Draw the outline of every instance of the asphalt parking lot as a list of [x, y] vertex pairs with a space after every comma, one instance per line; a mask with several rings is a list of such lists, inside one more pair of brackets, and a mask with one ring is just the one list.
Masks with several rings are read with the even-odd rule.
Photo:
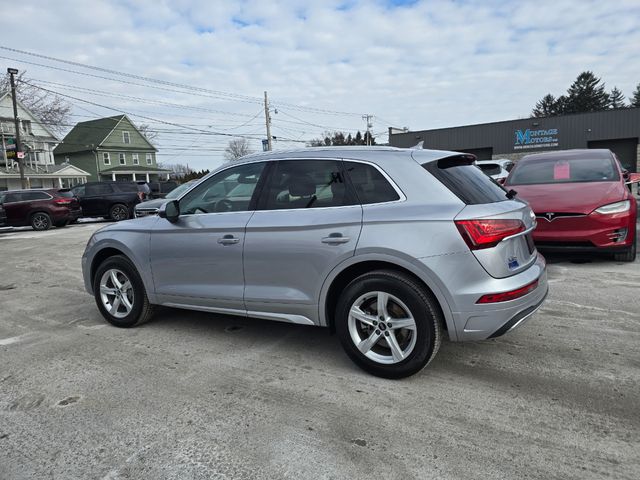
[[154, 320], [137, 329], [123, 330], [107, 325], [81, 283], [80, 256], [91, 233], [102, 225], [86, 223], [41, 233], [25, 229], [0, 234], [0, 479], [247, 479], [280, 478], [303, 479], [407, 478], [428, 479], [640, 479], [640, 259], [630, 265], [603, 259], [549, 257], [550, 292], [547, 302], [529, 323], [509, 335], [489, 341], [463, 344], [445, 342], [433, 363], [419, 375], [400, 381], [381, 380], [359, 371], [341, 350], [338, 340], [324, 329], [163, 308]]

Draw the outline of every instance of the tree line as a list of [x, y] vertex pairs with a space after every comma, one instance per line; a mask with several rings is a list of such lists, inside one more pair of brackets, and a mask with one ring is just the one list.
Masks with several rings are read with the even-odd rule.
[[531, 113], [531, 117], [542, 117], [564, 115], [569, 114], [601, 111], [611, 109], [619, 109], [633, 107], [640, 107], [640, 82], [630, 98], [629, 104], [625, 103], [625, 96], [616, 86], [608, 93], [603, 81], [590, 71], [586, 71], [579, 74], [576, 79], [569, 87], [566, 93], [557, 97], [549, 93], [537, 102]]

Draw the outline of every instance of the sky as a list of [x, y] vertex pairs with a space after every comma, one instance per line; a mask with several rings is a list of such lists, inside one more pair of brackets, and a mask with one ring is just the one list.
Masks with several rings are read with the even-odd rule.
[[386, 142], [388, 126], [418, 130], [526, 118], [537, 101], [548, 93], [561, 95], [581, 71], [591, 70], [605, 82], [608, 91], [616, 85], [628, 99], [640, 81], [640, 0], [594, 1], [559, 0], [515, 1], [434, 0], [416, 1], [388, 0], [281, 0], [145, 0], [0, 1], [0, 12], [12, 11], [12, 21], [4, 22], [0, 39], [0, 67], [17, 67], [39, 86], [61, 94], [73, 105], [72, 123], [126, 112], [135, 124], [147, 124], [159, 133], [155, 140], [159, 162], [187, 164], [194, 169], [215, 168], [223, 161], [224, 148], [234, 136], [247, 138], [253, 150], [261, 150], [265, 131], [263, 92], [268, 91], [275, 150], [300, 147], [327, 131], [365, 131], [364, 114], [373, 115], [372, 130], [379, 142]]

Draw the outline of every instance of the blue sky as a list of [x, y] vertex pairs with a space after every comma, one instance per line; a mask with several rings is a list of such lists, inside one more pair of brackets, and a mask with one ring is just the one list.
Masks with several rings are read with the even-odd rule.
[[[156, 138], [163, 161], [209, 168], [220, 163], [229, 136], [216, 136], [212, 132], [249, 136], [256, 150], [265, 131], [260, 100], [266, 89], [271, 99], [275, 148], [289, 148], [321, 135], [324, 130], [364, 130], [363, 114], [373, 114], [374, 131], [382, 139], [388, 126], [425, 129], [526, 117], [537, 100], [547, 93], [561, 94], [582, 70], [592, 70], [606, 82], [607, 90], [617, 86], [628, 98], [640, 80], [640, 1], [624, 0], [614, 2], [559, 0], [519, 1], [344, 1], [307, 1], [105, 0], [53, 2], [28, 0], [15, 4], [15, 17], [31, 20], [4, 24], [0, 45], [204, 89], [200, 91], [172, 91], [102, 79], [49, 68], [55, 66], [87, 73], [92, 71], [0, 49], [4, 66], [15, 66], [50, 89], [73, 96], [75, 122], [115, 113], [96, 104], [128, 113], [136, 123], [148, 123], [164, 132]], [[188, 127], [170, 127], [163, 121]]]

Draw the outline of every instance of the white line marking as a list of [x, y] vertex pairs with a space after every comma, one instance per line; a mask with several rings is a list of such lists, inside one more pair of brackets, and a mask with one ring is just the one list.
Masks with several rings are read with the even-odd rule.
[[9, 345], [16, 343], [17, 343], [32, 335], [31, 333], [26, 333], [28, 334], [18, 335], [20, 336], [9, 337], [4, 339], [0, 339], [0, 346], [4, 346]]

